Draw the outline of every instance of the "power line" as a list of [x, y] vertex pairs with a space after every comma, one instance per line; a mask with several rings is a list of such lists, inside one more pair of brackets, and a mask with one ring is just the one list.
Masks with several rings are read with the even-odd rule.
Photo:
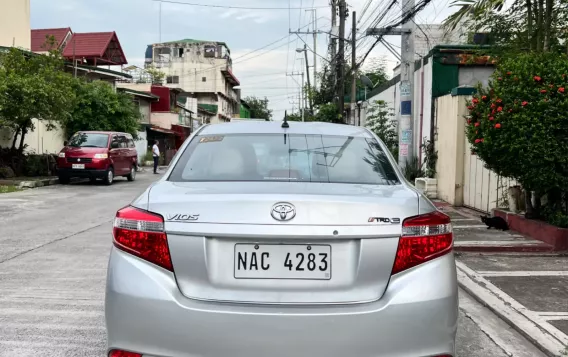
[[[413, 18], [415, 14], [422, 10], [427, 4], [433, 0], [422, 0], [416, 5], [415, 5], [413, 9], [403, 16], [401, 16], [401, 20], [384, 28], [383, 31], [384, 34], [379, 35], [376, 40], [360, 62], [357, 66], [358, 67], [364, 62], [370, 53], [381, 40], [384, 36], [386, 34], [395, 27], [404, 24]], [[389, 6], [389, 10], [395, 4], [397, 0], [393, 0]]]
[[[232, 9], [258, 10], [299, 10], [304, 9], [301, 7], [297, 8], [285, 7], [252, 7], [240, 6], [220, 5], [216, 5], [197, 3], [193, 3], [177, 1], [169, 0], [151, 0], [163, 3], [167, 3], [183, 5], [203, 7], [221, 8]], [[327, 8], [327, 6], [318, 6], [312, 8]]]

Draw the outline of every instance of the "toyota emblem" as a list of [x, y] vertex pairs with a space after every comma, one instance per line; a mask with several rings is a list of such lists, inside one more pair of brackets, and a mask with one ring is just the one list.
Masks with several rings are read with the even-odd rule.
[[280, 221], [287, 221], [291, 220], [295, 217], [296, 213], [296, 209], [295, 209], [294, 205], [290, 204], [291, 203], [279, 202], [281, 203], [276, 203], [272, 208], [271, 214], [274, 219]]

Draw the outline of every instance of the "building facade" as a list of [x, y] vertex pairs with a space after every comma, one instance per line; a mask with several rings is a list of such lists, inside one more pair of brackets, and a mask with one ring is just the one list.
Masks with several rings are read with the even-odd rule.
[[0, 12], [0, 46], [7, 47], [17, 47], [29, 50], [31, 46], [30, 7], [30, 0], [2, 0], [2, 9]]
[[232, 62], [229, 49], [224, 42], [204, 41], [189, 39], [149, 45], [146, 52], [146, 68], [152, 67], [159, 70], [165, 74], [164, 85], [170, 87], [180, 88], [185, 92], [196, 98], [199, 110], [197, 116], [206, 123], [228, 122], [236, 114], [240, 113], [240, 92], [236, 87], [241, 84], [232, 72]]

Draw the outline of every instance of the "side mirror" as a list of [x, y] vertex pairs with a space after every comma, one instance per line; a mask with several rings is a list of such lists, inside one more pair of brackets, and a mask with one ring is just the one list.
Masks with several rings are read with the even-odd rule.
[[64, 146], [68, 146], [68, 141], [64, 141]]
[[112, 142], [111, 145], [111, 149], [114, 149], [119, 148], [119, 143], [117, 142]]

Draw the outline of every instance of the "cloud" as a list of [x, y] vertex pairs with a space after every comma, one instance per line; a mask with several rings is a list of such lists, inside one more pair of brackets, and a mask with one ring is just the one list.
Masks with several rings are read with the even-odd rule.
[[239, 10], [234, 9], [230, 9], [226, 11], [219, 16], [221, 18], [227, 18], [232, 17], [238, 14], [239, 12]]

